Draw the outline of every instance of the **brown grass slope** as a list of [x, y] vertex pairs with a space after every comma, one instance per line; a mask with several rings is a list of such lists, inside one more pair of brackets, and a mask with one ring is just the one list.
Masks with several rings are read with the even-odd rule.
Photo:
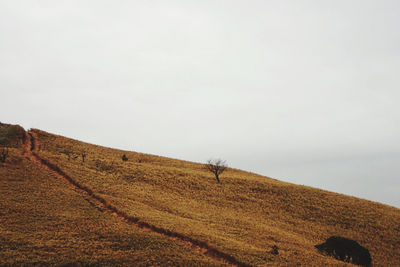
[[[318, 253], [314, 245], [322, 242], [331, 235], [338, 235], [354, 239], [370, 250], [374, 266], [400, 266], [400, 213], [399, 209], [377, 203], [307, 187], [295, 185], [238, 170], [230, 169], [221, 176], [222, 184], [217, 184], [214, 178], [199, 164], [132, 152], [122, 151], [88, 144], [34, 129], [32, 134], [37, 136], [38, 140], [36, 154], [59, 169], [78, 183], [84, 186], [128, 216], [139, 219], [147, 224], [203, 242], [243, 263], [254, 266], [346, 266], [346, 264]], [[190, 265], [206, 264], [207, 260], [215, 264], [223, 264], [200, 254], [195, 250], [181, 245], [181, 241], [153, 234], [164, 242], [181, 248], [176, 257], [169, 255], [167, 251], [143, 247], [143, 253], [154, 254], [159, 257], [149, 265], [169, 265], [162, 261], [165, 257], [181, 266], [185, 257]], [[51, 190], [59, 190], [60, 195], [74, 189], [64, 182], [58, 181], [41, 168], [41, 174], [35, 176], [42, 182], [52, 181]], [[97, 210], [86, 202], [87, 208], [75, 205], [70, 212], [86, 216], [87, 224], [94, 224], [88, 214]], [[118, 221], [120, 225], [116, 228], [111, 228], [116, 236], [124, 236], [122, 228], [139, 234], [144, 232], [140, 228]], [[65, 208], [70, 207], [66, 199], [60, 199], [55, 206]], [[272, 245], [279, 246], [279, 255], [270, 254]], [[99, 212], [108, 221], [117, 219], [109, 214]], [[1, 167], [0, 171], [10, 176], [10, 167]], [[77, 200], [84, 201], [86, 196], [75, 191]], [[11, 195], [26, 195], [21, 191], [24, 186]], [[97, 248], [87, 244], [87, 249], [93, 253]], [[121, 160], [122, 154], [126, 154], [129, 160], [125, 162]], [[44, 196], [39, 195], [35, 201], [42, 203]], [[77, 259], [91, 261], [80, 254]], [[84, 163], [81, 157], [82, 152], [87, 154]], [[92, 236], [91, 227], [85, 233]], [[129, 255], [137, 250], [133, 249], [125, 254]], [[15, 251], [14, 255], [21, 255], [22, 251]], [[60, 236], [50, 240], [63, 240]], [[8, 243], [0, 240], [1, 244]], [[27, 176], [32, 176], [29, 171]]]
[[[223, 263], [231, 264], [235, 266], [246, 267], [248, 265], [239, 261], [232, 256], [210, 245], [203, 241], [195, 239], [189, 236], [154, 225], [144, 221], [139, 218], [131, 216], [121, 210], [116, 206], [110, 203], [105, 199], [90, 188], [82, 184], [62, 171], [58, 166], [37, 155], [36, 150], [38, 139], [36, 133], [27, 133], [26, 136], [27, 141], [24, 146], [25, 154], [42, 168], [51, 173], [58, 178], [65, 181], [85, 196], [87, 196], [90, 203], [101, 207], [103, 211], [107, 212], [111, 215], [114, 216], [127, 223], [148, 231], [161, 234], [165, 236], [181, 242], [218, 260]], [[82, 163], [84, 162], [84, 158], [82, 158]]]
[[[40, 142], [39, 155], [58, 166], [66, 173], [99, 194], [105, 199], [129, 215], [160, 227], [184, 234], [199, 240], [203, 240], [244, 262], [253, 265], [291, 265], [298, 264], [335, 265], [339, 262], [319, 254], [313, 246], [331, 235], [340, 235], [356, 240], [371, 251], [374, 266], [399, 266], [400, 214], [398, 209], [385, 205], [312, 188], [285, 183], [265, 177], [232, 169], [223, 174], [221, 184], [217, 184], [214, 178], [199, 164], [143, 154], [116, 150], [88, 144], [35, 130]], [[83, 152], [88, 155], [84, 164], [80, 158], [67, 160], [66, 151], [75, 156]], [[279, 255], [275, 256], [269, 253], [272, 245], [277, 245], [280, 249]], [[123, 153], [130, 159], [126, 163], [120, 159]]]
[[[134, 227], [107, 213], [102, 208], [91, 201], [88, 197], [33, 162], [23, 154], [22, 143], [24, 138], [23, 129], [15, 126], [1, 124], [0, 129], [0, 138], [10, 146], [9, 155], [5, 163], [0, 164], [0, 265], [59, 265], [72, 264], [76, 266], [91, 265], [106, 266], [110, 265], [131, 266], [180, 265], [219, 266], [224, 264], [185, 245], [155, 233]], [[11, 134], [16, 132], [23, 133], [19, 135]]]

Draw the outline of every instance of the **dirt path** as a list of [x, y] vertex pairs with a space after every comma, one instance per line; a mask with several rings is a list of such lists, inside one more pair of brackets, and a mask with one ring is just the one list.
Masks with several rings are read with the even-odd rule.
[[57, 177], [65, 181], [72, 186], [94, 207], [101, 211], [107, 212], [127, 223], [148, 231], [151, 231], [168, 237], [181, 242], [195, 250], [203, 253], [208, 256], [230, 265], [244, 267], [248, 265], [237, 260], [232, 256], [221, 251], [207, 244], [206, 242], [194, 239], [188, 236], [153, 225], [143, 221], [138, 218], [130, 216], [109, 203], [86, 186], [81, 184], [66, 174], [54, 164], [40, 157], [36, 152], [39, 145], [39, 141], [37, 135], [33, 132], [28, 131], [26, 134], [26, 141], [24, 145], [24, 154], [34, 162]]

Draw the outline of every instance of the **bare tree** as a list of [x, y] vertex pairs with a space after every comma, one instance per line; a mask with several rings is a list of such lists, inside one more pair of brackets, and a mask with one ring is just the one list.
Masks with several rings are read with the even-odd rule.
[[215, 175], [217, 182], [220, 183], [219, 175], [223, 173], [228, 167], [226, 163], [226, 161], [219, 159], [209, 159], [205, 165], [206, 169]]

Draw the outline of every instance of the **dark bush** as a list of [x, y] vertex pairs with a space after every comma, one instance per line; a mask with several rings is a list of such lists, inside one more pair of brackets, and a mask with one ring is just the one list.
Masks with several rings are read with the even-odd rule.
[[339, 260], [352, 263], [358, 265], [367, 267], [371, 266], [372, 259], [368, 250], [360, 245], [359, 243], [353, 240], [342, 237], [336, 236], [329, 237], [324, 243], [315, 246], [319, 251], [325, 253], [330, 256], [334, 257]]
[[126, 155], [124, 153], [122, 156], [122, 160], [124, 161], [128, 161], [128, 159]]
[[20, 147], [24, 142], [25, 140], [25, 131], [21, 126], [17, 125], [6, 124], [0, 123], [0, 145], [5, 146], [12, 148]]
[[271, 253], [275, 255], [278, 255], [279, 253], [279, 249], [277, 245], [273, 245], [272, 248]]

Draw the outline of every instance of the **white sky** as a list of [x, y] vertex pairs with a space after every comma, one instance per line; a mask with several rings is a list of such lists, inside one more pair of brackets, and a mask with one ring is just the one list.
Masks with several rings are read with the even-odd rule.
[[222, 157], [231, 166], [299, 184], [303, 184], [373, 200], [400, 207], [400, 141], [400, 106], [400, 1], [205, 1], [17, 1], [0, 1], [0, 85], [1, 105], [0, 122], [20, 124], [26, 128], [33, 127], [101, 145], [201, 162], [211, 157]]

